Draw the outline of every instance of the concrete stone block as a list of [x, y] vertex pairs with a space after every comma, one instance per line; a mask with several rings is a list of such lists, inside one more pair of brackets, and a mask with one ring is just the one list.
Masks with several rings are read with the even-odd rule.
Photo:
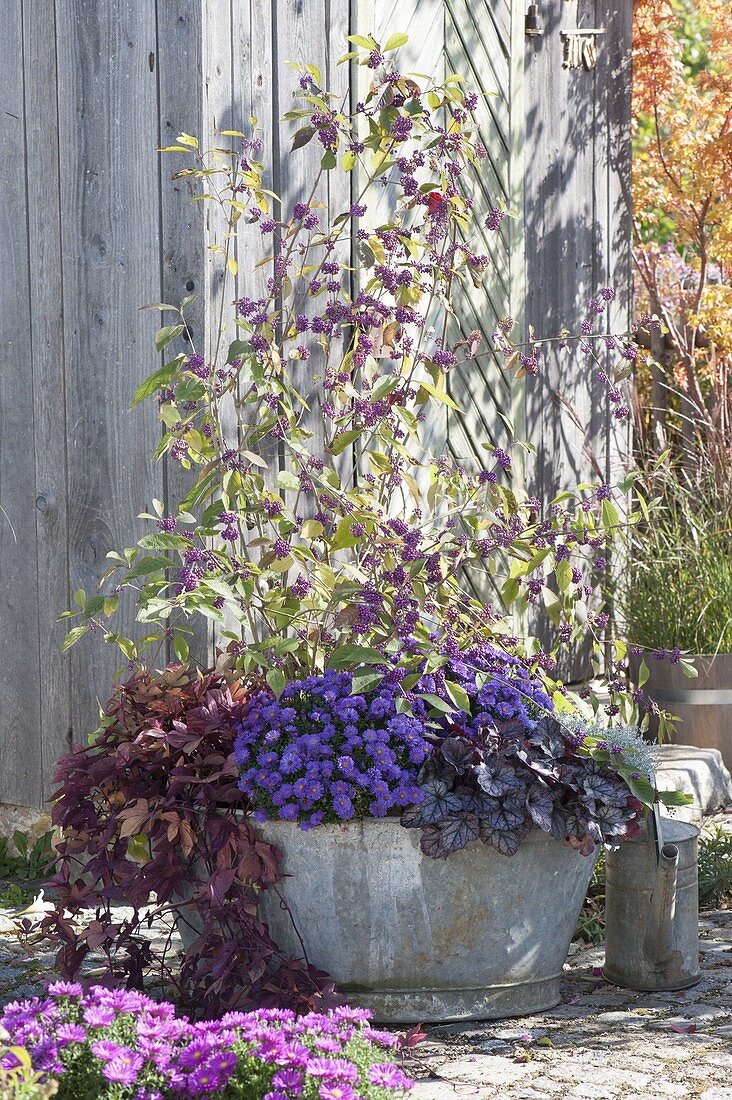
[[680, 820], [697, 821], [716, 810], [732, 805], [732, 778], [724, 763], [721, 752], [715, 749], [682, 745], [668, 744], [660, 747], [661, 759], [657, 774], [659, 790], [680, 790], [695, 797], [693, 805], [674, 809], [673, 816]]

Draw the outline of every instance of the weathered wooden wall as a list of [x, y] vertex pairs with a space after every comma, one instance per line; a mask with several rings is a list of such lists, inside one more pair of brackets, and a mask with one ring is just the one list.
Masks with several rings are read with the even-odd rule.
[[[572, 322], [592, 289], [607, 279], [627, 288], [626, 228], [619, 208], [618, 171], [627, 173], [627, 118], [630, 0], [578, 0], [581, 18], [609, 26], [595, 74], [563, 72], [557, 20], [575, 18], [576, 2], [543, 4], [546, 31], [534, 45], [523, 37], [524, 0], [125, 0], [2, 0], [0, 11], [8, 70], [0, 88], [0, 356], [0, 801], [36, 806], [50, 790], [53, 762], [74, 738], [80, 740], [95, 726], [99, 704], [106, 700], [119, 658], [99, 640], [59, 655], [65, 627], [54, 622], [78, 587], [95, 590], [108, 549], [133, 544], [145, 528], [134, 518], [153, 498], [179, 500], [184, 475], [178, 467], [149, 461], [158, 429], [152, 407], [127, 411], [136, 387], [156, 366], [152, 337], [160, 316], [139, 306], [199, 294], [192, 317], [194, 339], [209, 332], [208, 317], [220, 302], [220, 266], [203, 248], [203, 205], [188, 203], [185, 186], [169, 181], [174, 165], [154, 153], [180, 130], [206, 135], [256, 116], [265, 138], [271, 185], [289, 204], [302, 196], [315, 144], [290, 161], [286, 134], [276, 124], [288, 108], [291, 58], [319, 63], [334, 90], [346, 90], [348, 66], [335, 67], [349, 29], [384, 37], [395, 30], [410, 33], [410, 66], [421, 72], [460, 71], [490, 96], [480, 105], [480, 132], [489, 154], [477, 199], [481, 211], [498, 200], [526, 212], [526, 221], [505, 222], [501, 234], [485, 235], [494, 270], [486, 291], [468, 292], [462, 304], [462, 330], [481, 329], [486, 353], [496, 318], [511, 313], [522, 326], [524, 315], [542, 334]], [[578, 440], [566, 436], [540, 387], [510, 391], [499, 366], [486, 355], [454, 373], [450, 383], [465, 416], [434, 428], [458, 460], [478, 457], [482, 441], [503, 439], [497, 406], [526, 424], [539, 449], [537, 491], [570, 480]], [[253, 231], [239, 251], [239, 279], [251, 289], [254, 265], [263, 256], [261, 236]], [[607, 424], [593, 399], [587, 406], [592, 440], [609, 456]], [[340, 209], [347, 195], [324, 191], [320, 200]], [[204, 627], [193, 651], [204, 658], [210, 640]], [[557, 387], [559, 367], [553, 362], [547, 386]]]
[[[347, 66], [336, 70], [351, 18], [349, 0], [161, 0], [2, 0], [0, 19], [10, 69], [0, 89], [0, 168], [4, 191], [0, 205], [0, 410], [0, 801], [36, 806], [50, 790], [54, 761], [73, 739], [83, 740], [97, 722], [99, 705], [107, 699], [120, 656], [99, 640], [60, 655], [65, 626], [54, 621], [78, 587], [94, 592], [109, 549], [133, 544], [145, 529], [135, 514], [150, 507], [152, 498], [178, 500], [184, 472], [172, 464], [153, 464], [149, 457], [159, 430], [153, 407], [128, 411], [136, 387], [156, 367], [153, 337], [160, 315], [139, 306], [200, 294], [193, 313], [193, 338], [211, 330], [205, 322], [219, 302], [220, 268], [203, 249], [203, 207], [187, 202], [186, 188], [170, 182], [175, 165], [154, 152], [181, 130], [210, 136], [215, 128], [241, 128], [255, 114], [268, 144], [269, 184], [290, 204], [302, 195], [314, 149], [300, 154], [296, 176], [277, 128], [294, 80], [287, 59], [315, 62], [331, 77], [331, 86], [346, 88]], [[262, 256], [261, 236], [253, 231], [238, 261], [251, 289], [252, 269]], [[198, 655], [206, 659], [206, 628], [198, 636]]]

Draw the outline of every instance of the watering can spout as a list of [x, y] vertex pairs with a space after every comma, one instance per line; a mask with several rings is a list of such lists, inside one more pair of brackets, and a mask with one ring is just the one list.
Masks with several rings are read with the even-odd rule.
[[679, 849], [675, 844], [667, 843], [660, 848], [657, 867], [656, 881], [651, 900], [651, 912], [643, 951], [652, 966], [661, 966], [668, 961], [675, 949], [673, 932], [678, 868], [679, 864]]

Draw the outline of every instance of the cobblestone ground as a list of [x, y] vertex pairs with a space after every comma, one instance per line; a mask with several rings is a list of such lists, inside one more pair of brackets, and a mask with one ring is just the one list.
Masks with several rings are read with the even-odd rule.
[[552, 1100], [560, 1097], [575, 1100], [608, 1100], [618, 1097], [658, 1100], [669, 1097], [732, 1100], [732, 911], [706, 911], [700, 921], [702, 981], [686, 993], [637, 993], [608, 985], [596, 976], [603, 959], [603, 949], [577, 949], [568, 962], [561, 1004], [551, 1011], [521, 1019], [431, 1028], [427, 1039], [417, 1047], [424, 1068], [414, 1091], [414, 1100], [457, 1100], [478, 1097], [482, 1100]]

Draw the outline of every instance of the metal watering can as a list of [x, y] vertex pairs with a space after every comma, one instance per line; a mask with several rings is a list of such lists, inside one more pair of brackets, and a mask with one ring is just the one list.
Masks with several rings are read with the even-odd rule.
[[606, 918], [604, 978], [614, 984], [635, 990], [666, 991], [685, 989], [700, 980], [698, 936], [698, 878], [697, 855], [698, 829], [684, 822], [661, 818], [657, 807], [648, 815], [643, 837], [625, 842], [617, 850], [606, 854]]

